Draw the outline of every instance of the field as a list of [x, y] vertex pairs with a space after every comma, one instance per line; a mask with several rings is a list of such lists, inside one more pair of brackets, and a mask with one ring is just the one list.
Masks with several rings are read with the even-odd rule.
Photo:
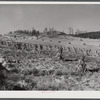
[[[78, 70], [76, 66], [78, 65], [78, 60], [84, 55], [85, 57], [86, 67], [90, 69], [99, 68], [100, 68], [100, 58], [99, 51], [100, 47], [99, 46], [100, 40], [98, 39], [87, 39], [79, 38], [68, 36], [59, 36], [55, 38], [51, 38], [43, 37], [36, 40], [29, 37], [26, 39], [14, 39], [14, 41], [18, 42], [27, 43], [31, 43], [39, 45], [43, 45], [43, 49], [42, 50], [38, 49], [38, 50], [33, 52], [33, 50], [23, 50], [13, 49], [9, 47], [0, 46], [0, 51], [2, 55], [6, 58], [7, 64], [7, 69], [9, 69], [9, 71], [7, 72], [3, 71], [0, 76], [1, 80], [1, 85], [0, 90], [59, 90], [76, 91], [83, 90], [81, 91], [92, 90], [100, 90], [100, 71], [96, 71], [92, 72], [88, 71], [84, 73], [83, 73], [81, 69]], [[61, 60], [57, 55], [58, 51], [59, 51], [59, 47], [63, 47], [63, 56], [65, 60]], [[50, 47], [52, 48], [48, 48], [48, 46]], [[44, 47], [47, 46], [47, 48]]]

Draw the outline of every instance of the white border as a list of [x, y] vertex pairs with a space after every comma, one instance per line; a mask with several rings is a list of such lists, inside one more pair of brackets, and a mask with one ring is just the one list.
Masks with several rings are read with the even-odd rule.
[[98, 98], [99, 100], [100, 96], [100, 92], [98, 91], [54, 91], [56, 92], [48, 91], [43, 92], [41, 91], [3, 91], [1, 92], [0, 93], [0, 98], [74, 98], [72, 99], [77, 98], [83, 98], [88, 99], [86, 98], [90, 99], [88, 98], [95, 98], [93, 99]]
[[49, 2], [41, 1], [43, 2], [39, 1], [40, 2], [34, 1], [29, 1], [31, 2], [27, 1], [22, 1], [24, 2], [20, 1], [21, 2], [17, 1], [8, 1], [10, 2], [4, 1], [0, 1], [0, 4], [100, 4], [100, 2]]
[[[100, 92], [98, 91], [53, 91], [55, 92], [51, 91], [44, 92], [40, 91], [0, 91], [0, 98], [95, 98], [93, 99], [98, 98], [100, 98]], [[3, 4], [100, 4], [100, 2], [43, 2], [39, 1], [41, 2], [35, 2], [37, 1], [31, 2], [31, 1], [29, 2], [25, 1], [27, 2], [21, 1], [23, 2], [19, 1], [21, 2], [17, 1], [10, 1], [8, 2], [4, 1], [0, 1], [0, 5]]]

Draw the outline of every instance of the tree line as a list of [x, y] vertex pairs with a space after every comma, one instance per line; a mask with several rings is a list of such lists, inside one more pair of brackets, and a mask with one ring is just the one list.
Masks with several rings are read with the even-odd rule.
[[36, 36], [38, 38], [40, 34], [41, 36], [41, 33], [44, 33], [47, 37], [52, 38], [57, 36], [58, 35], [65, 35], [65, 33], [64, 32], [60, 32], [56, 30], [53, 28], [48, 28], [50, 29], [46, 28], [42, 31], [44, 32], [37, 31], [36, 29], [32, 28], [32, 30], [17, 30], [13, 32], [12, 31], [8, 33], [11, 34], [15, 33], [16, 36], [17, 32], [19, 34], [25, 34], [29, 36]]
[[98, 32], [88, 32], [84, 33], [74, 34], [72, 36], [84, 38], [97, 39], [99, 39], [100, 37], [100, 31], [96, 31]]
[[8, 33], [11, 34], [15, 33], [16, 35], [16, 33], [25, 34], [31, 36], [36, 36], [38, 39], [38, 37], [40, 34], [40, 32], [33, 28], [31, 29], [33, 30], [17, 30], [13, 32], [12, 31]]

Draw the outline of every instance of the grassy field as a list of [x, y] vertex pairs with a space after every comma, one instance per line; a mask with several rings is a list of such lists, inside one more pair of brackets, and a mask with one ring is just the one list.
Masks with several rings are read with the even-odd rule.
[[[78, 60], [74, 61], [63, 61], [57, 58], [56, 57], [57, 52], [49, 50], [43, 50], [41, 53], [28, 51], [15, 50], [8, 48], [0, 47], [0, 51], [2, 55], [6, 57], [7, 63], [8, 61], [8, 66], [7, 66], [10, 71], [5, 73], [4, 71], [1, 78], [1, 85], [0, 89], [3, 90], [61, 90], [76, 91], [83, 90], [81, 91], [88, 90], [100, 90], [100, 71], [96, 72], [85, 72], [84, 74], [80, 68], [78, 71], [76, 67], [78, 63]], [[83, 39], [70, 37], [66, 36], [67, 37], [48, 38], [40, 38], [39, 40], [35, 40], [29, 39], [31, 40], [25, 39], [27, 40], [20, 39], [19, 41], [18, 39], [15, 41], [26, 42], [26, 43], [29, 42], [38, 44], [49, 45], [60, 45], [65, 47], [65, 52], [63, 54], [66, 58], [71, 59], [75, 58], [80, 59], [82, 55], [84, 54], [86, 56], [85, 57], [85, 61], [88, 69], [89, 68], [100, 68], [100, 56], [95, 52], [98, 51], [99, 53], [99, 40]], [[88, 50], [92, 49], [91, 50], [92, 53], [89, 55], [85, 54], [84, 51]], [[69, 48], [73, 49], [72, 50], [66, 51]], [[10, 62], [12, 63], [9, 64], [9, 61]], [[84, 52], [81, 52], [78, 51], [82, 51]], [[59, 42], [60, 40], [60, 44]], [[76, 53], [75, 51], [76, 49]]]

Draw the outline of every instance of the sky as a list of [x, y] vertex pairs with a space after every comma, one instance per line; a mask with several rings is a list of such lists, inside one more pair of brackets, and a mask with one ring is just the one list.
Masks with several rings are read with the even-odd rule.
[[53, 4], [55, 5], [49, 4], [44, 5], [38, 4], [29, 4], [23, 5], [19, 4], [13, 5], [15, 4], [9, 5], [5, 4], [1, 4], [0, 7], [0, 34], [5, 34], [11, 31], [14, 31], [19, 29], [32, 30], [32, 28], [33, 26], [36, 30], [43, 31], [45, 27], [49, 28], [53, 28], [59, 31], [63, 31], [67, 33], [68, 33], [69, 26], [70, 28], [71, 26], [74, 30], [75, 31], [78, 29], [82, 31], [100, 31], [100, 5], [92, 4], [62, 4], [64, 5], [58, 4]]

